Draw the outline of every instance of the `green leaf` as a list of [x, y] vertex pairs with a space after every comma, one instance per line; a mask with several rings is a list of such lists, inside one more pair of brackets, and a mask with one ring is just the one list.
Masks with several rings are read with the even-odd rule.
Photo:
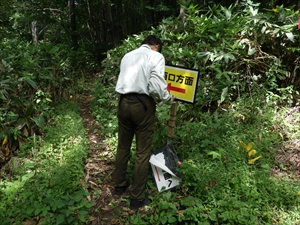
[[48, 206], [43, 209], [41, 214], [40, 215], [41, 217], [45, 217], [48, 213], [50, 209], [50, 207]]
[[84, 216], [88, 215], [88, 211], [84, 210], [79, 210], [78, 213], [79, 215]]
[[23, 180], [21, 181], [27, 181], [28, 180], [36, 174], [33, 172], [29, 172], [31, 173], [25, 173], [27, 174], [23, 175], [21, 179]]
[[279, 28], [277, 28], [272, 32], [275, 34], [277, 34], [279, 32]]
[[177, 219], [173, 216], [172, 216], [168, 218], [168, 223], [173, 223], [177, 222]]
[[183, 206], [187, 207], [191, 207], [195, 205], [195, 201], [194, 197], [189, 196], [185, 198], [180, 201], [180, 204]]
[[33, 211], [34, 211], [34, 207], [28, 207], [25, 209], [25, 213], [28, 215], [32, 215]]
[[216, 57], [214, 61], [216, 62], [222, 60], [224, 56], [225, 55], [218, 55], [220, 56]]
[[86, 195], [84, 191], [83, 190], [79, 190], [81, 191], [76, 192], [74, 199], [77, 203], [78, 202]]
[[6, 96], [8, 94], [6, 90], [0, 90], [0, 99], [2, 100], [6, 100], [7, 99]]
[[256, 49], [254, 48], [249, 47], [247, 55], [248, 54], [250, 56], [254, 54], [256, 51]]
[[294, 37], [293, 33], [289, 32], [290, 33], [286, 33], [287, 38], [291, 41], [294, 42]]
[[52, 206], [54, 207], [52, 208], [59, 209], [65, 206], [65, 203], [60, 199], [56, 200], [55, 202], [53, 202]]
[[58, 214], [56, 217], [56, 221], [57, 219], [56, 223], [57, 225], [62, 224], [65, 222], [65, 216], [62, 214]]
[[40, 214], [40, 211], [41, 213], [43, 209], [43, 205], [41, 203], [37, 202], [35, 202], [34, 205], [35, 210], [34, 211], [34, 215], [36, 215]]
[[208, 152], [207, 154], [212, 156], [214, 158], [212, 159], [221, 158], [221, 154], [217, 152], [213, 151]]
[[43, 128], [45, 124], [45, 120], [43, 116], [44, 115], [39, 115], [41, 116], [37, 118], [37, 117], [32, 118], [32, 119], [39, 128]]
[[37, 86], [36, 82], [35, 82], [32, 80], [28, 78], [25, 79], [26, 81], [32, 88], [37, 89]]
[[163, 216], [163, 217], [160, 218], [161, 225], [162, 224], [166, 224], [167, 222], [167, 218]]
[[222, 91], [220, 103], [221, 103], [225, 100], [228, 93], [228, 87], [227, 87], [222, 90]]
[[83, 201], [82, 204], [85, 208], [90, 208], [94, 206], [90, 201], [86, 200], [87, 201]]
[[258, 12], [258, 11], [257, 7], [255, 10], [252, 6], [248, 7], [250, 8], [250, 13], [251, 11], [252, 16], [256, 16]]

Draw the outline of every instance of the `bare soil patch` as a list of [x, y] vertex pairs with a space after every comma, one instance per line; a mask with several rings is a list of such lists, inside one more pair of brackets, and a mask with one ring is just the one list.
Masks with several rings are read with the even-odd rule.
[[124, 224], [121, 219], [137, 212], [128, 209], [129, 195], [128, 189], [121, 197], [113, 195], [114, 187], [113, 179], [114, 163], [114, 157], [111, 150], [108, 145], [103, 142], [103, 137], [99, 136], [100, 125], [97, 124], [90, 107], [91, 102], [93, 98], [89, 90], [79, 98], [75, 100], [80, 104], [82, 120], [87, 134], [89, 142], [89, 154], [86, 162], [85, 169], [84, 185], [87, 186], [90, 194], [89, 198], [94, 205], [89, 216], [89, 224], [96, 225]]

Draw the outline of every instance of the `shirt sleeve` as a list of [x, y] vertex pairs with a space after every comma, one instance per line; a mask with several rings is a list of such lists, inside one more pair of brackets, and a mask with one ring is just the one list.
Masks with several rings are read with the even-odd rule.
[[165, 103], [169, 101], [170, 101], [171, 97], [167, 89], [167, 84], [164, 77], [165, 67], [165, 60], [162, 54], [159, 53], [155, 55], [155, 61], [154, 59], [151, 66], [152, 68], [150, 73], [150, 77], [149, 81], [148, 86], [149, 95], [156, 99]]

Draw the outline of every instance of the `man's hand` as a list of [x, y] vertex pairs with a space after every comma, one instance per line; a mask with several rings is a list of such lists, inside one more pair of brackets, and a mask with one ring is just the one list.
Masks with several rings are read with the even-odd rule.
[[166, 102], [165, 103], [162, 101], [160, 101], [156, 99], [154, 99], [154, 103], [155, 102], [157, 106], [162, 106], [164, 104], [171, 105], [175, 103], [176, 101], [174, 100], [176, 100], [175, 96], [171, 95], [170, 99]]
[[171, 95], [171, 97], [169, 101], [167, 102], [166, 103], [166, 104], [171, 105], [175, 103], [176, 97], [173, 95]]

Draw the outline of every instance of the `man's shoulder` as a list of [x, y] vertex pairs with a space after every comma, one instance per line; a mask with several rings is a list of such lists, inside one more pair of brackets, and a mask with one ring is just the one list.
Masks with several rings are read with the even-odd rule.
[[140, 48], [137, 48], [130, 51], [125, 54], [125, 56], [130, 55], [128, 56], [136, 54], [140, 54], [144, 49], [143, 50], [140, 46]]
[[160, 52], [153, 51], [152, 50], [150, 54], [154, 57], [152, 58], [156, 58], [158, 60], [164, 59], [163, 53], [162, 55]]
[[155, 51], [154, 51], [148, 48], [146, 48], [142, 46], [140, 47], [135, 49], [127, 53], [125, 56], [130, 57], [132, 55], [138, 54], [137, 55], [141, 54], [148, 55], [148, 57], [153, 57], [158, 59], [163, 58], [165, 57], [159, 52]]

